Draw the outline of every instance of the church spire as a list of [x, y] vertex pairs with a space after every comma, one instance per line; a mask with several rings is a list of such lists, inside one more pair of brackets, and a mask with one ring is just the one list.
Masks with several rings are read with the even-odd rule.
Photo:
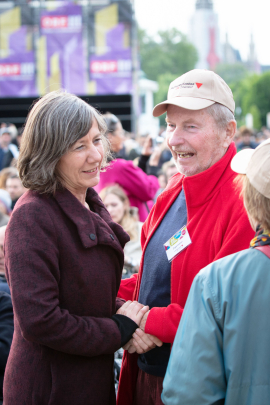
[[212, 0], [197, 0], [196, 5], [196, 9], [208, 9], [212, 10], [213, 8], [213, 4]]

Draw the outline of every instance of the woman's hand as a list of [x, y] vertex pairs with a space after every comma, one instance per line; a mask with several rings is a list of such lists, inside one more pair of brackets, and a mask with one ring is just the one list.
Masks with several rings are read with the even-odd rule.
[[157, 346], [161, 347], [163, 343], [161, 340], [156, 337], [156, 336], [144, 333], [141, 329], [138, 328], [133, 335], [133, 338], [122, 348], [127, 351], [131, 354], [136, 352], [139, 354], [145, 353], [151, 350]]
[[141, 304], [136, 301], [127, 301], [124, 305], [120, 307], [116, 313], [117, 314], [123, 315], [128, 317], [134, 321], [137, 325], [139, 325], [145, 313], [149, 311], [149, 306], [145, 306]]

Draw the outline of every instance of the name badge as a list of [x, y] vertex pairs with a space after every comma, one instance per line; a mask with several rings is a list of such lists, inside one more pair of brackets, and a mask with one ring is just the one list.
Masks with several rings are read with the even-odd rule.
[[186, 225], [183, 227], [172, 236], [164, 245], [168, 260], [170, 262], [180, 253], [192, 243]]

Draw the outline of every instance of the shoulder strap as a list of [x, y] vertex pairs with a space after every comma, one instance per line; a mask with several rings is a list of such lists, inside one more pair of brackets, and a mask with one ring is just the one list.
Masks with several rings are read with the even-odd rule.
[[254, 248], [261, 251], [262, 252], [270, 259], [270, 245], [263, 245], [265, 246], [261, 246]]

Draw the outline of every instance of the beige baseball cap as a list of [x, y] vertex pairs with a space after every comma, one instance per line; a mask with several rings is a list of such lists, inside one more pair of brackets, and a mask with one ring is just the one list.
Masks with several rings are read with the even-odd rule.
[[194, 69], [184, 74], [176, 79], [170, 84], [168, 94], [167, 100], [155, 106], [153, 110], [153, 116], [158, 117], [167, 111], [167, 107], [169, 104], [192, 110], [199, 110], [210, 106], [217, 102], [225, 106], [234, 113], [235, 105], [232, 92], [229, 87], [221, 77], [212, 71], [199, 69]]
[[245, 149], [236, 154], [233, 158], [231, 162], [231, 167], [234, 172], [241, 174], [246, 174], [250, 182], [255, 189], [263, 195], [268, 198], [270, 198], [270, 138], [260, 144], [256, 149]]

